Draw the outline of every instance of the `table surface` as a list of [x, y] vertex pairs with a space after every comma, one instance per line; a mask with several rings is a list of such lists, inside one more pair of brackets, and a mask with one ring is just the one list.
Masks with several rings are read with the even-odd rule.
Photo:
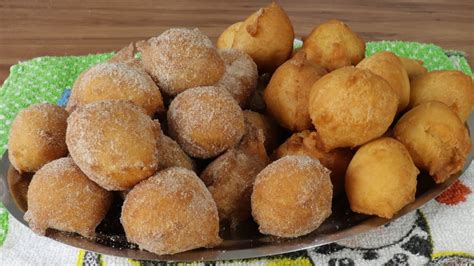
[[[0, 85], [4, 81], [12, 64], [38, 56], [51, 55], [78, 55], [116, 50], [131, 42], [155, 36], [171, 27], [198, 27], [214, 40], [229, 25], [244, 18], [271, 1], [229, 1], [207, 0], [196, 1], [186, 0], [161, 1], [149, 0], [130, 1], [120, 0], [89, 0], [81, 1], [59, 0], [38, 1], [24, 0], [1, 0], [0, 5]], [[367, 41], [384, 40], [406, 40], [433, 43], [445, 48], [465, 51], [468, 55], [470, 64], [474, 64], [474, 1], [462, 0], [414, 0], [392, 1], [385, 0], [359, 1], [322, 1], [306, 0], [290, 1], [280, 0], [279, 2], [289, 14], [298, 37], [308, 34], [313, 27], [326, 20], [336, 18], [344, 21]]]

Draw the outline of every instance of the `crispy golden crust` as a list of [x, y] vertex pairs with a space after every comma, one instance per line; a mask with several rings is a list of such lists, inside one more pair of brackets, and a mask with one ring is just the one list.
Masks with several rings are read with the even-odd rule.
[[269, 165], [257, 175], [251, 199], [252, 213], [254, 219], [259, 225], [260, 233], [273, 235], [281, 237], [296, 237], [307, 234], [319, 227], [322, 223], [331, 213], [332, 187], [329, 175], [330, 171], [320, 164], [318, 160], [313, 159], [308, 156], [285, 156]]
[[259, 10], [248, 17], [238, 29], [233, 40], [232, 48], [241, 49], [251, 56], [256, 63], [260, 72], [273, 72], [276, 68], [287, 60], [291, 54], [293, 48], [294, 32], [293, 27], [289, 18], [285, 11], [277, 3], [273, 2], [271, 4]]
[[276, 70], [264, 92], [264, 99], [269, 113], [278, 121], [280, 125], [294, 132], [300, 131], [312, 128], [311, 120], [308, 111], [308, 99], [311, 88], [315, 81], [328, 73], [324, 68], [309, 61], [307, 61], [305, 52], [301, 52], [294, 57], [283, 64]]
[[220, 49], [231, 48], [232, 48], [233, 43], [236, 33], [239, 29], [243, 22], [236, 22], [224, 30], [218, 38], [216, 43], [216, 47]]
[[165, 93], [170, 96], [174, 96], [182, 92], [187, 89], [200, 86], [206, 86], [215, 84], [223, 76], [225, 69], [224, 63], [218, 54], [216, 49], [209, 38], [203, 34], [197, 29], [192, 30], [181, 28], [174, 28], [166, 31], [157, 37], [152, 38], [144, 42], [137, 43], [138, 50], [142, 53], [142, 61], [145, 68], [154, 80]]
[[359, 68], [367, 69], [380, 76], [386, 80], [390, 85], [392, 89], [399, 97], [398, 113], [406, 108], [410, 100], [410, 83], [408, 75], [400, 60], [396, 55], [392, 53], [387, 51], [382, 51], [374, 54], [369, 57], [362, 60], [357, 66]]
[[460, 71], [437, 70], [418, 76], [411, 82], [411, 92], [410, 107], [413, 107], [422, 103], [430, 101], [437, 101], [442, 102], [449, 106], [453, 112], [457, 114], [461, 121], [465, 122], [468, 118], [474, 103], [474, 89], [471, 77]]
[[108, 190], [126, 190], [131, 188], [136, 184], [155, 173], [158, 166], [157, 142], [159, 138], [160, 130], [150, 117], [146, 115], [143, 109], [127, 101], [112, 100], [96, 102], [79, 107], [69, 116], [66, 137], [66, 142], [72, 158], [82, 171], [90, 178], [101, 186]]
[[13, 121], [9, 136], [8, 149], [9, 159], [14, 168], [21, 172], [34, 172], [50, 161], [66, 156], [68, 152], [65, 140], [68, 113], [61, 107], [49, 104], [35, 104], [19, 112]]
[[413, 162], [408, 151], [403, 144], [392, 138], [380, 138], [366, 144], [359, 148], [349, 165], [345, 180], [345, 189], [352, 210], [359, 213], [368, 214], [390, 219], [395, 214], [402, 208], [415, 200], [415, 196], [418, 171]]
[[155, 113], [164, 109], [164, 105], [160, 91], [158, 87], [144, 69], [132, 63], [120, 62], [105, 62], [93, 66], [80, 74], [73, 86], [70, 99], [67, 104], [66, 111], [71, 112], [79, 106], [97, 101], [106, 100], [128, 100], [145, 109], [147, 114], [151, 116]]
[[309, 35], [305, 40], [302, 48], [308, 55], [308, 59], [324, 67], [330, 71], [346, 66], [355, 65], [359, 63], [364, 58], [365, 48], [365, 42], [344, 23], [342, 21], [334, 20], [330, 20], [313, 29]]
[[225, 89], [210, 86], [208, 87], [199, 87], [190, 89], [182, 93], [175, 98], [170, 105], [167, 115], [169, 131], [171, 135], [180, 145], [184, 151], [192, 157], [203, 158], [211, 158], [236, 145], [245, 133], [245, 126], [243, 113], [238, 104]]
[[211, 195], [204, 184], [194, 172], [181, 167], [173, 167], [159, 172], [155, 175], [135, 186], [126, 196], [122, 209], [121, 222], [124, 228], [128, 241], [138, 244], [140, 248], [160, 255], [177, 253], [201, 247], [211, 247], [217, 245], [222, 241], [219, 237], [219, 221], [217, 209]]
[[389, 127], [393, 120], [397, 110], [398, 102], [398, 96], [393, 92], [388, 83], [384, 79], [368, 70], [351, 67], [346, 67], [336, 70], [326, 75], [314, 83], [310, 93], [309, 106], [309, 113], [321, 144], [321, 148], [326, 151], [341, 147], [355, 147], [381, 136]]
[[254, 182], [256, 176], [269, 162], [265, 149], [263, 132], [247, 123], [247, 132], [240, 143], [236, 147], [229, 150], [210, 163], [202, 173], [201, 178], [207, 186], [215, 201], [218, 209], [220, 219], [230, 221], [232, 228], [239, 224], [238, 223], [247, 219], [251, 216], [250, 198]]
[[33, 177], [28, 189], [28, 210], [25, 215], [25, 219], [33, 231], [44, 236], [47, 228], [51, 228], [63, 231], [74, 232], [86, 237], [91, 237], [95, 236], [95, 229], [105, 216], [109, 208], [112, 201], [112, 194], [102, 188], [92, 181], [76, 166], [71, 158], [62, 158], [51, 162], [42, 167]]
[[427, 73], [427, 69], [423, 66], [424, 62], [423, 61], [399, 56], [399, 58], [408, 75], [410, 80], [411, 80], [417, 76], [420, 75]]
[[330, 175], [334, 193], [334, 197], [338, 195], [344, 190], [344, 179], [347, 168], [352, 158], [353, 154], [349, 149], [335, 149], [329, 152], [325, 152], [318, 147], [317, 142], [317, 136], [316, 132], [306, 130], [306, 131], [295, 133], [276, 149], [274, 153], [275, 160], [288, 155], [306, 155], [319, 160], [321, 164], [331, 171]]
[[471, 148], [471, 141], [469, 137], [467, 129], [458, 117], [450, 110], [448, 106], [440, 102], [426, 102], [415, 107], [402, 116], [394, 128], [394, 136], [406, 146], [417, 167], [427, 171], [434, 179], [436, 183], [442, 183], [451, 175], [459, 171], [463, 168], [466, 158]]

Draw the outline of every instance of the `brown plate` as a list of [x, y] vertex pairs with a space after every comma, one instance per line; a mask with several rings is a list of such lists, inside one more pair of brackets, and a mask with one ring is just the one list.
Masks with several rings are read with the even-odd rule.
[[[159, 256], [149, 252], [137, 249], [136, 245], [127, 242], [119, 219], [122, 199], [117, 192], [113, 206], [104, 220], [96, 229], [97, 237], [93, 240], [87, 239], [75, 234], [61, 232], [53, 230], [48, 230], [46, 236], [59, 242], [83, 249], [104, 254], [144, 260], [179, 261], [203, 261], [240, 259], [274, 255], [302, 250], [326, 244], [365, 232], [381, 226], [402, 216], [420, 207], [440, 194], [460, 177], [462, 172], [459, 172], [441, 184], [435, 184], [430, 176], [425, 173], [419, 175], [415, 202], [408, 205], [391, 219], [386, 219], [354, 213], [350, 209], [346, 198], [342, 197], [334, 199], [332, 215], [315, 231], [305, 236], [292, 239], [284, 239], [263, 235], [258, 232], [256, 224], [251, 220], [242, 224], [234, 231], [230, 230], [228, 226], [222, 226], [220, 234], [224, 241], [220, 246], [210, 249], [198, 249], [173, 255]], [[8, 157], [6, 153], [0, 163], [0, 199], [13, 217], [26, 226], [28, 225], [23, 218], [24, 213], [27, 207], [26, 196], [27, 188], [32, 174], [21, 175], [11, 167]], [[468, 122], [469, 131], [472, 141], [474, 125], [474, 116], [470, 115]], [[463, 173], [472, 161], [474, 154], [472, 149], [463, 168]]]

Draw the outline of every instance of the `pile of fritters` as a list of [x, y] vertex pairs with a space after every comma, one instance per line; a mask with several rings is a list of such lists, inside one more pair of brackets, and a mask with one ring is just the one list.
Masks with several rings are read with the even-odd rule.
[[[231, 230], [252, 217], [262, 233], [282, 237], [297, 237], [314, 231], [331, 215], [333, 198], [346, 193], [352, 210], [356, 212], [390, 218], [406, 205], [414, 201], [418, 174], [425, 170], [439, 184], [463, 168], [472, 145], [465, 124], [474, 103], [472, 78], [458, 71], [426, 71], [422, 62], [382, 51], [364, 59], [365, 42], [342, 21], [330, 20], [314, 28], [299, 50], [293, 50], [294, 30], [288, 15], [277, 3], [273, 3], [232, 25], [221, 34], [215, 47], [209, 38], [197, 29], [172, 28], [155, 37], [125, 47], [109, 60], [84, 71], [76, 80], [66, 109], [50, 104], [35, 104], [21, 111], [12, 124], [8, 150], [11, 163], [19, 172], [35, 172], [28, 190], [28, 210], [24, 216], [35, 233], [44, 234], [48, 228], [77, 233], [85, 237], [94, 237], [96, 228], [104, 218], [112, 203], [113, 193], [120, 193], [124, 198], [120, 221], [130, 242], [156, 254], [171, 254], [201, 247], [212, 247], [220, 244], [219, 227], [229, 222]], [[271, 77], [268, 82], [258, 76]], [[134, 56], [138, 50], [142, 58]]]

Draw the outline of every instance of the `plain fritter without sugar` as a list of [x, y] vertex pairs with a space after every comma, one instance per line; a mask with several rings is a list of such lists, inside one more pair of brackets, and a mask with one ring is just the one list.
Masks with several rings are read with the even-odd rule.
[[378, 52], [362, 60], [357, 66], [359, 68], [367, 69], [380, 76], [386, 80], [389, 84], [392, 89], [399, 97], [398, 113], [402, 111], [407, 107], [410, 100], [410, 83], [408, 75], [401, 61], [394, 53], [387, 51]]
[[137, 43], [138, 50], [142, 53], [142, 61], [145, 68], [165, 94], [172, 97], [190, 88], [201, 86], [206, 86], [214, 84], [221, 79], [225, 71], [225, 66], [223, 61], [219, 55], [211, 40], [197, 29], [173, 28], [164, 32], [158, 36], [142, 42]]
[[442, 183], [452, 175], [462, 169], [472, 145], [467, 129], [463, 123], [455, 113], [444, 103], [432, 101], [420, 104], [415, 107], [403, 115], [397, 123], [394, 129], [394, 137], [405, 145], [409, 152], [416, 166], [420, 169], [428, 171], [436, 183]]
[[399, 58], [408, 75], [410, 80], [414, 79], [416, 76], [421, 75], [427, 73], [427, 69], [423, 66], [424, 62], [423, 61], [410, 58], [404, 57], [399, 56]]
[[238, 31], [243, 22], [240, 21], [235, 23], [231, 25], [222, 32], [218, 38], [216, 43], [216, 47], [219, 49], [233, 48], [232, 47], [236, 32]]
[[237, 102], [232, 98], [231, 94], [224, 89], [212, 86], [198, 87], [190, 89], [178, 95], [170, 104], [167, 115], [168, 125], [170, 136], [177, 141], [185, 152], [193, 157], [205, 159], [213, 157], [236, 145], [245, 133], [245, 126], [243, 113]]
[[281, 6], [274, 2], [272, 3], [254, 13], [244, 20], [237, 30], [233, 39], [232, 48], [238, 49], [243, 51], [250, 55], [257, 65], [258, 69], [261, 73], [272, 72], [280, 65], [286, 61], [290, 56], [293, 48], [294, 32], [293, 26], [288, 16]]
[[412, 80], [411, 85], [411, 90], [410, 107], [413, 107], [422, 103], [430, 101], [437, 101], [442, 102], [449, 106], [453, 112], [457, 114], [461, 121], [465, 122], [468, 118], [474, 104], [474, 87], [472, 78], [461, 71], [453, 70], [437, 70], [425, 74], [419, 75]]
[[214, 85], [223, 88], [227, 90], [239, 104], [242, 107], [246, 106], [248, 100], [255, 90], [257, 85], [258, 77], [258, 73], [257, 66], [250, 56], [244, 52], [240, 50], [230, 48], [228, 49], [219, 49], [218, 52], [225, 64], [225, 71], [223, 77]]
[[122, 208], [121, 221], [128, 241], [138, 244], [140, 249], [144, 249], [159, 255], [172, 254], [202, 247], [214, 247], [222, 242], [218, 234], [219, 230], [219, 220], [216, 205], [204, 184], [195, 173], [187, 169], [178, 167], [172, 167], [157, 173], [153, 176], [135, 186], [126, 196]]
[[48, 162], [66, 156], [68, 152], [65, 140], [68, 113], [63, 108], [50, 104], [45, 103], [41, 104], [34, 104], [20, 111], [13, 121], [9, 135], [8, 144], [8, 153], [9, 159], [14, 168], [21, 172], [35, 172]]
[[393, 121], [398, 108], [398, 97], [386, 80], [368, 70], [352, 67], [344, 67], [331, 72], [314, 83], [310, 93], [309, 104], [309, 113], [317, 132], [318, 141], [324, 151], [329, 151], [335, 148], [348, 147], [355, 147], [381, 136], [385, 133]]
[[272, 76], [270, 81], [264, 91], [264, 99], [266, 104], [267, 110], [281, 126], [291, 131], [296, 132], [312, 128], [311, 120], [308, 111], [308, 100], [311, 88], [315, 81], [328, 73], [324, 68], [307, 60], [306, 53], [303, 51], [287, 61], [278, 68]]
[[252, 214], [259, 227], [260, 233], [283, 237], [296, 237], [308, 234], [320, 226], [331, 213], [331, 208], [333, 192], [328, 169], [321, 165], [319, 161], [308, 156], [296, 156], [290, 155], [273, 162], [261, 171], [256, 178], [251, 199]]
[[383, 137], [372, 141], [364, 145], [358, 149], [350, 163], [347, 172], [345, 180], [345, 190], [352, 210], [356, 212], [371, 215], [375, 215], [389, 219], [401, 209], [408, 204], [415, 200], [415, 196], [419, 171], [416, 167], [408, 151], [403, 144], [392, 138]]
[[347, 168], [352, 158], [353, 154], [351, 150], [341, 148], [326, 152], [318, 148], [316, 132], [306, 130], [306, 131], [295, 133], [276, 149], [273, 155], [276, 160], [288, 155], [306, 155], [319, 160], [321, 164], [331, 171], [330, 175], [333, 188], [333, 193], [334, 197], [338, 195], [344, 191], [344, 179]]
[[303, 42], [303, 46], [300, 51], [304, 51], [308, 54], [308, 59], [330, 71], [343, 67], [357, 64], [364, 58], [365, 48], [365, 42], [343, 22], [338, 20], [330, 20], [315, 27]]
[[264, 139], [263, 132], [250, 124], [247, 124], [247, 132], [240, 143], [234, 148], [230, 149], [210, 163], [201, 174], [201, 178], [208, 188], [217, 206], [220, 219], [230, 221], [232, 227], [236, 227], [238, 223], [247, 219], [251, 216], [250, 198], [252, 191], [254, 180], [257, 175], [269, 162], [264, 145]]
[[28, 209], [24, 217], [33, 231], [41, 235], [45, 234], [47, 228], [51, 228], [63, 231], [74, 232], [86, 237], [91, 237], [95, 236], [95, 229], [105, 216], [112, 202], [112, 193], [102, 188], [88, 178], [75, 164], [70, 157], [55, 160], [45, 165], [33, 176], [27, 192]]
[[160, 136], [160, 129], [152, 119], [145, 113], [143, 109], [127, 101], [111, 100], [91, 103], [78, 108], [69, 116], [66, 137], [66, 141], [71, 157], [83, 172], [96, 183], [108, 190], [126, 190], [131, 188], [136, 184], [152, 175], [157, 170], [158, 162], [157, 142]]

